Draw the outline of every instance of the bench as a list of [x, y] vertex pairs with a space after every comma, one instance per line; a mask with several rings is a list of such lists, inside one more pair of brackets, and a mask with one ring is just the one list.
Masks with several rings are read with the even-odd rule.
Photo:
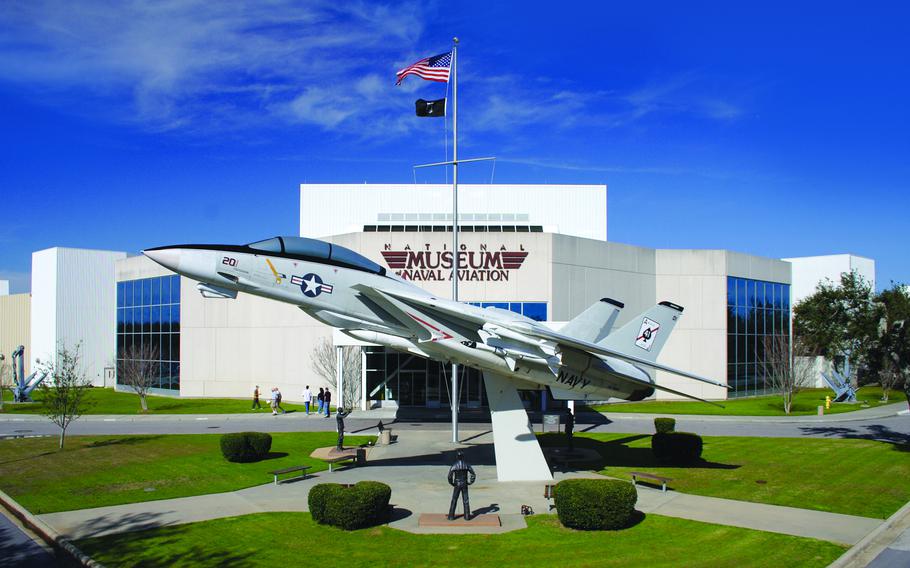
[[279, 476], [283, 474], [299, 471], [301, 472], [300, 478], [306, 479], [307, 475], [307, 470], [311, 468], [311, 466], [305, 465], [300, 465], [281, 469], [269, 472], [268, 473], [274, 476], [274, 481], [275, 485], [279, 485]]
[[649, 473], [643, 472], [629, 472], [632, 477], [632, 482], [634, 486], [636, 484], [637, 478], [641, 478], [648, 479], [655, 481], [661, 484], [662, 488], [662, 492], [666, 492], [667, 487], [667, 483], [673, 479]]
[[354, 466], [366, 463], [366, 451], [362, 447], [355, 450], [345, 450], [345, 453], [338, 455], [330, 455], [321, 459], [329, 464], [329, 471], [333, 473], [333, 464], [344, 462], [351, 461]]

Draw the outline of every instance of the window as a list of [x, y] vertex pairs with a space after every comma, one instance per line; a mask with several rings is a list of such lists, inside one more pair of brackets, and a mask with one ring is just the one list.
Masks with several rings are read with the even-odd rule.
[[119, 362], [125, 358], [132, 347], [151, 346], [158, 355], [159, 376], [155, 388], [179, 392], [179, 379], [180, 277], [176, 275], [117, 282], [117, 357]]
[[790, 317], [789, 302], [790, 286], [786, 284], [753, 280], [728, 276], [727, 289], [727, 371], [728, 385], [732, 387], [728, 394], [730, 398], [753, 395], [768, 394], [772, 391], [765, 379], [766, 354], [765, 347], [770, 338], [785, 337], [790, 340]]
[[547, 321], [547, 302], [467, 302], [468, 304], [484, 308], [491, 307], [507, 310], [517, 313], [536, 321]]

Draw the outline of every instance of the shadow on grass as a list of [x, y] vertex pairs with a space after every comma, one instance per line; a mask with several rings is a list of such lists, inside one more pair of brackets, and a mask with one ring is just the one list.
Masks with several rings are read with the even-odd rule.
[[829, 437], [827, 438], [861, 439], [890, 443], [895, 451], [910, 452], [910, 434], [893, 430], [881, 424], [872, 424], [858, 427], [830, 426], [806, 426], [799, 428], [806, 435]]
[[96, 441], [84, 446], [87, 448], [96, 448], [109, 446], [128, 445], [135, 445], [163, 438], [165, 436], [159, 435], [152, 435], [150, 436], [131, 436], [120, 438]]
[[[603, 441], [581, 436], [574, 437], [575, 447], [594, 450], [601, 458], [595, 462], [590, 461], [574, 469], [588, 471], [597, 471], [612, 467], [667, 467], [666, 463], [661, 462], [656, 459], [650, 447], [631, 447], [627, 444], [643, 439], [648, 439], [650, 435], [633, 435], [609, 441]], [[695, 469], [738, 469], [741, 465], [717, 463], [704, 460], [700, 460], [692, 464], [684, 466], [675, 465], [672, 467]], [[539, 437], [541, 446], [545, 448], [561, 447], [565, 446], [565, 435], [547, 434]]]
[[[145, 567], [168, 567], [177, 565], [190, 566], [228, 566], [245, 568], [262, 564], [256, 559], [250, 559], [247, 555], [223, 549], [216, 550], [199, 544], [186, 548], [187, 533], [192, 525], [158, 527], [153, 533], [137, 535], [126, 533], [95, 539], [79, 540], [76, 545], [91, 556], [100, 557], [109, 562], [121, 559], [142, 559], [137, 565]], [[116, 551], [116, 558], [108, 558], [101, 555], [109, 555], [111, 551]]]
[[263, 461], [284, 458], [282, 457], [286, 457], [290, 454], [286, 452], [277, 452], [271, 451], [259, 461]]
[[59, 450], [55, 450], [53, 451], [49, 451], [27, 456], [9, 460], [5, 461], [0, 461], [0, 465], [2, 465], [35, 459], [41, 457], [53, 455], [59, 452]]

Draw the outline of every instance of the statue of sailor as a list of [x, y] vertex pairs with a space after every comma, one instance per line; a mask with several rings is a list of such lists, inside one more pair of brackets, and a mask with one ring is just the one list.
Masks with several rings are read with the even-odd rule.
[[458, 497], [461, 493], [464, 509], [464, 519], [467, 521], [471, 520], [471, 511], [469, 501], [468, 486], [475, 482], [476, 475], [473, 469], [465, 460], [462, 452], [458, 451], [456, 455], [457, 459], [450, 469], [448, 475], [448, 483], [453, 486], [453, 492], [448, 515], [448, 520], [454, 520]]

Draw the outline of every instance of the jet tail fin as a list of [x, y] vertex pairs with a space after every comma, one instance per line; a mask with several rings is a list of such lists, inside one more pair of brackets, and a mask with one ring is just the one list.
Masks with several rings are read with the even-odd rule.
[[602, 298], [570, 321], [560, 330], [562, 334], [593, 343], [598, 343], [609, 335], [624, 304], [610, 298]]
[[633, 319], [627, 324], [601, 340], [598, 344], [609, 349], [650, 361], [655, 361], [683, 311], [682, 307], [667, 301], [663, 301]]

